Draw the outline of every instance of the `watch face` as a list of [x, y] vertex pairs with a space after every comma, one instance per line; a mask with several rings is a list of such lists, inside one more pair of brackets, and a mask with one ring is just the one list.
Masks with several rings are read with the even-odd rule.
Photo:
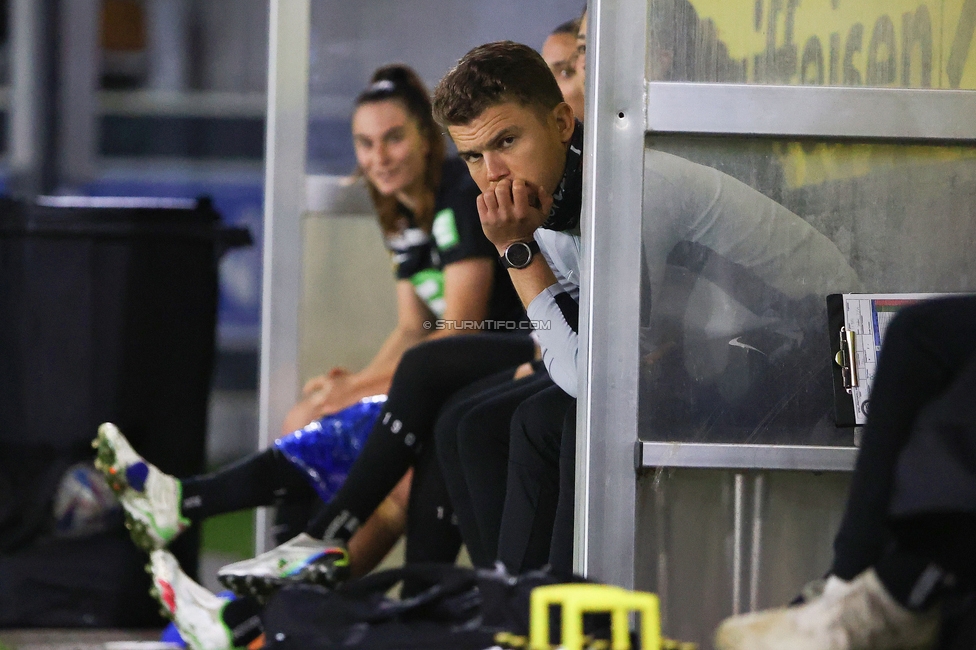
[[516, 268], [522, 268], [528, 265], [531, 260], [531, 250], [528, 244], [521, 242], [516, 242], [508, 247], [505, 252], [505, 256], [510, 264]]

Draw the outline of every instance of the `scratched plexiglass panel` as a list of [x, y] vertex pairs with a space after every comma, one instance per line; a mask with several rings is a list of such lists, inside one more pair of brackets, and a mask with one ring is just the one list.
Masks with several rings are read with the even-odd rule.
[[650, 80], [796, 85], [815, 85], [955, 89], [976, 89], [976, 2], [967, 0], [761, 0], [652, 0], [649, 13], [648, 73]]
[[831, 293], [966, 292], [976, 288], [976, 148], [720, 138], [648, 137], [645, 155], [644, 198], [644, 265], [640, 419], [643, 440], [811, 444], [853, 444], [854, 430], [835, 426], [832, 378], [833, 351], [829, 345], [825, 296]]

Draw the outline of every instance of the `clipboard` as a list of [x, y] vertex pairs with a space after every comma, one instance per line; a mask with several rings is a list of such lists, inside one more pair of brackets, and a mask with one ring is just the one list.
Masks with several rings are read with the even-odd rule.
[[866, 422], [869, 409], [871, 388], [887, 326], [902, 307], [927, 299], [955, 295], [950, 293], [857, 293], [853, 294], [830, 294], [826, 299], [830, 347], [833, 358], [832, 371], [836, 426], [841, 427], [862, 426]]

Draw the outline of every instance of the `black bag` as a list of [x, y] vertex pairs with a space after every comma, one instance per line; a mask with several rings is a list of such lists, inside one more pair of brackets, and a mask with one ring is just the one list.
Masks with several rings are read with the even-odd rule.
[[[112, 533], [84, 539], [45, 539], [51, 520], [51, 503], [65, 470], [75, 462], [93, 459], [90, 443], [101, 421], [116, 422], [141, 454], [165, 472], [183, 477], [204, 471], [208, 395], [211, 383], [217, 303], [217, 272], [220, 253], [249, 239], [246, 231], [224, 227], [208, 199], [180, 208], [165, 200], [126, 199], [109, 208], [96, 207], [101, 200], [67, 199], [27, 205], [0, 198], [0, 626], [150, 627], [163, 624], [147, 591], [150, 583], [141, 569], [146, 557], [133, 545], [121, 523]], [[171, 547], [185, 571], [196, 574], [199, 533], [190, 529]]]
[[148, 576], [142, 569], [146, 562], [146, 555], [133, 545], [126, 531], [121, 526], [119, 531], [110, 531], [81, 538], [46, 538], [10, 554], [0, 554], [0, 628], [52, 628], [69, 627], [92, 628], [148, 628], [162, 626], [157, 603], [147, 596], [151, 583]]
[[962, 590], [948, 596], [941, 604], [941, 614], [940, 637], [935, 647], [938, 650], [971, 650], [976, 647], [976, 594], [969, 590]]
[[29, 545], [42, 534], [51, 523], [51, 504], [64, 471], [72, 464], [73, 458], [47, 445], [21, 444], [0, 440], [0, 556], [10, 554]]
[[[282, 589], [269, 600], [264, 613], [265, 636], [268, 648], [321, 650], [347, 648], [366, 650], [406, 650], [421, 649], [481, 650], [498, 644], [496, 637], [500, 632], [527, 637], [529, 628], [529, 602], [532, 589], [543, 585], [583, 581], [578, 576], [565, 580], [543, 571], [533, 572], [515, 578], [501, 570], [487, 571], [437, 564], [415, 564], [378, 573], [347, 583], [335, 591], [309, 585], [298, 585]], [[591, 615], [584, 621], [586, 632], [597, 638], [609, 639], [609, 615]], [[388, 597], [387, 592], [402, 580], [416, 596], [398, 600]], [[554, 642], [558, 642], [559, 621], [558, 608], [554, 608], [550, 622]]]

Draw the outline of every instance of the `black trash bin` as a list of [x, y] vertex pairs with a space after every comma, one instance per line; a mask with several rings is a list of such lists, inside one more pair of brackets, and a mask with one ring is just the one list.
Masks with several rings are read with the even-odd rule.
[[[142, 455], [168, 473], [184, 477], [204, 470], [207, 405], [215, 351], [218, 260], [228, 248], [252, 243], [248, 231], [224, 226], [208, 200], [112, 199], [50, 197], [31, 205], [0, 199], [0, 626], [54, 625], [135, 626], [157, 623], [156, 608], [145, 593], [149, 583], [140, 570], [146, 559], [119, 529], [85, 540], [53, 539], [48, 534], [50, 505], [60, 468], [92, 458], [91, 442], [101, 421], [115, 421]], [[196, 574], [198, 534], [188, 531], [172, 548], [189, 574]], [[48, 611], [30, 610], [48, 602]]]

